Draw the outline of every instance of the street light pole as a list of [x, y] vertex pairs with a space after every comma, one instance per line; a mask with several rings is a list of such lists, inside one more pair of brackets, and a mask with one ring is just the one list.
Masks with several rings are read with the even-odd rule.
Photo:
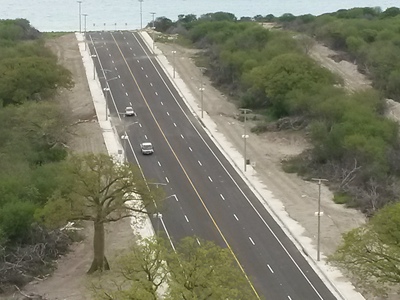
[[156, 13], [154, 12], [149, 13], [152, 14], [152, 18], [153, 22], [151, 23], [153, 23], [152, 30], [153, 30], [152, 35], [153, 45], [152, 43], [152, 48], [154, 51], [155, 37], [155, 15]]
[[203, 82], [201, 82], [201, 87], [199, 88], [201, 95], [201, 118], [203, 118], [204, 107], [203, 102], [204, 102], [203, 99], [203, 93], [204, 91]]
[[94, 58], [98, 57], [96, 56], [98, 55], [94, 54], [90, 56], [93, 58], [93, 80], [97, 79], [95, 77], [96, 72], [94, 71], [96, 71], [95, 67], [95, 63]]
[[106, 110], [106, 122], [108, 119], [108, 93], [110, 92], [110, 88], [107, 87], [102, 90], [105, 92], [105, 96], [106, 104], [105, 106]]
[[86, 17], [89, 15], [85, 13], [86, 14], [82, 14], [84, 17], [84, 32], [86, 35]]
[[125, 132], [123, 136], [120, 137], [123, 139], [124, 157], [124, 163], [128, 162], [127, 161], [126, 146], [126, 141], [128, 138]]
[[85, 52], [87, 48], [86, 35], [86, 17], [89, 15], [87, 14], [82, 14], [84, 17], [84, 36], [85, 48]]
[[140, 28], [142, 31], [143, 26], [142, 28], [142, 4], [144, 0], [138, 0], [140, 3]]
[[239, 108], [240, 111], [244, 113], [244, 133], [242, 137], [243, 137], [244, 141], [244, 171], [246, 171], [247, 165], [247, 138], [249, 137], [247, 134], [247, 113], [252, 111], [251, 109]]
[[123, 143], [124, 159], [125, 164], [127, 161], [127, 152], [126, 145], [128, 139], [129, 141], [129, 138], [126, 131], [126, 128], [132, 125], [140, 123], [138, 122], [129, 123], [127, 127], [125, 120], [126, 116], [124, 113], [123, 130], [123, 136], [122, 134], [121, 139], [123, 139]]
[[317, 178], [312, 178], [312, 180], [317, 181], [318, 181], [319, 192], [318, 195], [318, 210], [316, 213], [318, 221], [317, 230], [317, 261], [320, 261], [320, 247], [321, 225], [321, 215], [323, 215], [323, 212], [321, 212], [321, 187], [322, 181], [328, 181], [327, 179]]
[[82, 1], [77, 1], [79, 6], [79, 31], [81, 34], [81, 7]]
[[175, 63], [175, 59], [176, 51], [174, 50], [172, 51], [173, 57], [173, 78], [175, 78], [175, 72], [176, 74], [175, 67], [176, 69]]

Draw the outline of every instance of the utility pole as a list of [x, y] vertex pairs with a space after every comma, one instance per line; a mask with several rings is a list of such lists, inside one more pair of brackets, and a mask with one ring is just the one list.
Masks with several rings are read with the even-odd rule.
[[323, 215], [323, 212], [321, 212], [321, 187], [322, 181], [328, 181], [327, 179], [317, 178], [312, 178], [313, 181], [318, 181], [319, 192], [318, 195], [318, 211], [314, 214], [317, 215], [318, 222], [317, 229], [317, 261], [320, 261], [320, 240], [321, 230], [320, 226], [321, 222], [320, 223], [321, 215]]
[[247, 165], [247, 138], [249, 137], [247, 134], [247, 114], [248, 112], [252, 112], [252, 110], [250, 109], [243, 108], [239, 108], [239, 109], [243, 114], [244, 112], [244, 133], [242, 136], [242, 137], [244, 140], [244, 171], [246, 171]]

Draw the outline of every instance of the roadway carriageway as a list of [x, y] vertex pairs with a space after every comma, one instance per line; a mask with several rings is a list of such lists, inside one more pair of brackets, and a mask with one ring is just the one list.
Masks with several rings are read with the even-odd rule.
[[[137, 163], [149, 182], [163, 183], [167, 197], [162, 212], [162, 219], [156, 218], [152, 220], [156, 228], [161, 229], [161, 220], [173, 242], [191, 234], [215, 242], [221, 246], [229, 248], [248, 278], [257, 295], [262, 299], [281, 300], [291, 300], [336, 299], [290, 240], [270, 215], [205, 132], [199, 120], [191, 113], [152, 53], [137, 32], [90, 32], [87, 37], [92, 55], [96, 54], [95, 60], [96, 70], [103, 88], [110, 88], [108, 105], [113, 121], [120, 119], [116, 124], [122, 136], [124, 126], [129, 138], [126, 145], [132, 151], [127, 151], [129, 161]], [[140, 142], [149, 141], [153, 143], [155, 150], [154, 155], [146, 156], [140, 154]], [[124, 108], [130, 104], [138, 116], [123, 118]]]

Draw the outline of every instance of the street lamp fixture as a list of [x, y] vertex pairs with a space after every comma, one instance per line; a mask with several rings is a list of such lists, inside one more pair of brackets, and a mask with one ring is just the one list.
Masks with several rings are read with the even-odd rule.
[[240, 108], [239, 110], [244, 113], [244, 133], [242, 136], [242, 137], [244, 141], [244, 152], [243, 156], [244, 160], [244, 171], [246, 171], [247, 165], [247, 140], [249, 137], [249, 135], [247, 135], [247, 113], [253, 111], [250, 109]]
[[176, 51], [174, 50], [172, 51], [173, 59], [173, 78], [175, 78], [175, 77], [176, 69], [175, 71], [176, 68], [175, 63], [175, 59]]
[[106, 87], [107, 88], [103, 88], [103, 90], [105, 94], [106, 106], [105, 104], [106, 112], [106, 122], [108, 119], [108, 93], [110, 92], [110, 88]]

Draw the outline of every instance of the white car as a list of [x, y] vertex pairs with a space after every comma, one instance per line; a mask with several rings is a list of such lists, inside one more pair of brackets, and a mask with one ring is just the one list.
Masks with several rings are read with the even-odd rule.
[[140, 144], [142, 154], [147, 154], [145, 155], [152, 154], [154, 153], [154, 149], [152, 143], [148, 142], [145, 142]]
[[135, 116], [136, 114], [131, 106], [127, 106], [125, 109], [125, 115], [128, 116]]

